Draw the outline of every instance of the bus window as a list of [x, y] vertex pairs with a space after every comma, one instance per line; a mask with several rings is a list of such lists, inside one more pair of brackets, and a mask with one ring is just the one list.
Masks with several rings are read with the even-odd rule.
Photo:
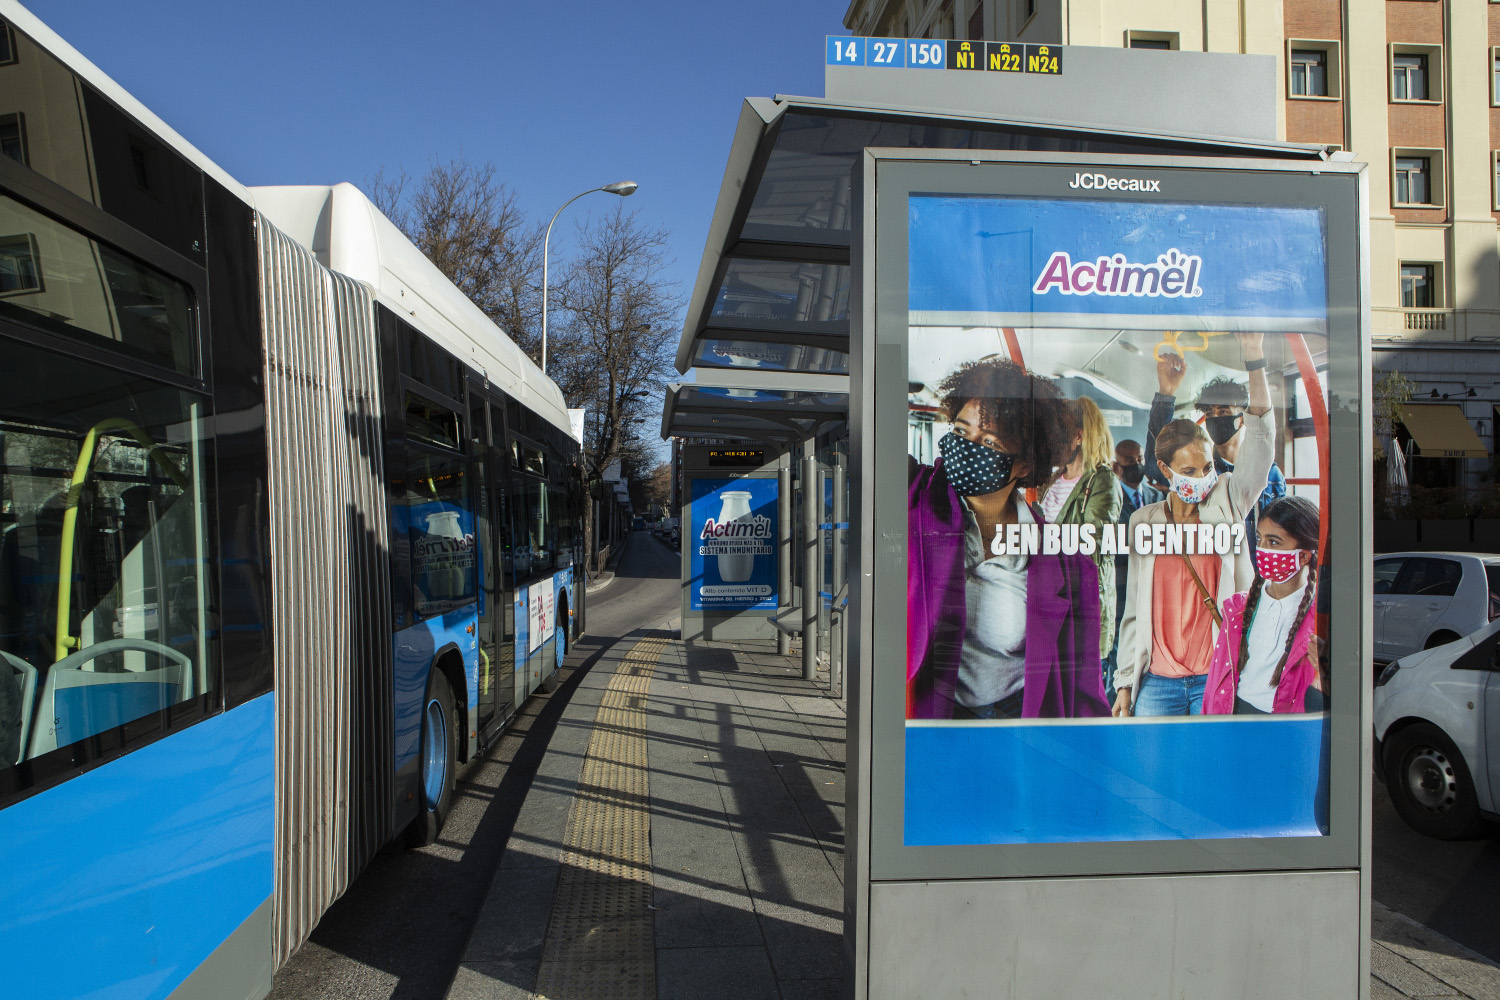
[[35, 759], [51, 760], [47, 774], [120, 746], [136, 733], [161, 730], [169, 708], [216, 688], [207, 651], [214, 632], [208, 605], [202, 470], [199, 455], [203, 431], [202, 406], [189, 394], [14, 344], [15, 362], [0, 374], [0, 689], [0, 798], [34, 781], [37, 770], [20, 777], [13, 765]]
[[460, 450], [461, 433], [459, 416], [451, 410], [409, 391], [406, 395], [406, 432], [408, 439], [454, 450]]
[[403, 494], [392, 497], [393, 537], [407, 539], [414, 622], [455, 611], [476, 601], [475, 524], [466, 488], [466, 458], [440, 455], [418, 448], [408, 448]]
[[83, 333], [114, 341], [129, 353], [180, 372], [194, 371], [192, 293], [189, 286], [109, 247], [6, 196], [0, 197], [0, 316], [71, 336]]
[[546, 484], [527, 475], [515, 475], [513, 479], [513, 512], [516, 536], [515, 557], [517, 580], [524, 582], [553, 569], [556, 561], [555, 542], [551, 535], [550, 527], [552, 520]]

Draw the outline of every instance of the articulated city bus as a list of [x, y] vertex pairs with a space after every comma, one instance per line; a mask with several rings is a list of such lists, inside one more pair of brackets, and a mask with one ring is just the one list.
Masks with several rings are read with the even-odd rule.
[[394, 839], [431, 844], [451, 804], [456, 767], [481, 753], [563, 658], [582, 595], [580, 452], [559, 390], [354, 188], [243, 188], [12, 0], [0, 0], [0, 864], [0, 923], [6, 996], [42, 998], [265, 995], [274, 973], [378, 849]]

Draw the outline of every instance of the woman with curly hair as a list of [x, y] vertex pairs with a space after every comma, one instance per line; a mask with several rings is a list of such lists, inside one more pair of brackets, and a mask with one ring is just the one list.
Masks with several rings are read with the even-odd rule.
[[1259, 517], [1255, 555], [1256, 579], [1247, 593], [1236, 594], [1224, 603], [1222, 627], [1209, 669], [1203, 714], [1262, 714], [1322, 711], [1324, 700], [1318, 661], [1318, 643], [1314, 635], [1317, 555], [1320, 519], [1318, 506], [1302, 496], [1284, 496], [1269, 503]]
[[908, 634], [908, 718], [975, 719], [1107, 716], [1100, 666], [1100, 608], [1097, 569], [1086, 555], [1013, 554], [1003, 546], [1006, 527], [1045, 524], [1041, 511], [1026, 499], [1026, 491], [1044, 485], [1072, 451], [1077, 429], [1070, 407], [1051, 383], [1004, 359], [967, 363], [943, 381], [943, 408], [954, 429], [939, 441], [940, 458], [932, 466], [914, 465], [909, 489]]

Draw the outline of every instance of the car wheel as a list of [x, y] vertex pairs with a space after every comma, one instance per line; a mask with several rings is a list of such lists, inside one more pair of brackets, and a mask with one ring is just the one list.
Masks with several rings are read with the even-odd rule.
[[1424, 649], [1430, 649], [1456, 641], [1461, 637], [1455, 633], [1448, 631], [1439, 631], [1430, 636], [1425, 644]]
[[1446, 840], [1464, 839], [1479, 836], [1483, 829], [1475, 788], [1467, 764], [1450, 739], [1436, 726], [1419, 722], [1390, 735], [1385, 742], [1385, 770], [1387, 787], [1396, 811], [1409, 826], [1426, 836]]
[[452, 688], [441, 670], [434, 666], [431, 670], [422, 712], [419, 772], [422, 800], [419, 811], [405, 832], [405, 842], [408, 847], [429, 846], [437, 840], [451, 808], [454, 790], [457, 759], [458, 728]]

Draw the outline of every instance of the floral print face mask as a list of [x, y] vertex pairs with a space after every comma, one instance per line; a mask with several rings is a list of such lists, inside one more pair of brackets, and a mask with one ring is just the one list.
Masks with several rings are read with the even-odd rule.
[[1199, 504], [1205, 499], [1216, 483], [1219, 477], [1216, 469], [1211, 469], [1208, 475], [1200, 478], [1191, 478], [1173, 472], [1171, 483], [1172, 488], [1184, 502], [1192, 504]]

